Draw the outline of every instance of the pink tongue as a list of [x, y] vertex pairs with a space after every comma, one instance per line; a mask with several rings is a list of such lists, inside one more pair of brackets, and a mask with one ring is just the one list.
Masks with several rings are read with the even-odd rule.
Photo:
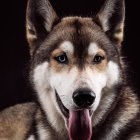
[[90, 110], [84, 109], [86, 110], [78, 111], [70, 111], [70, 115], [68, 124], [69, 126], [68, 125], [69, 129], [69, 134], [70, 140], [90, 140], [92, 135], [91, 116], [90, 118], [89, 111]]

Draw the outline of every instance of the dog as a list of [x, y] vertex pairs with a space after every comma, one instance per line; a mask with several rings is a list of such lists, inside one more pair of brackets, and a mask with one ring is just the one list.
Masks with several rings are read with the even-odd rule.
[[30, 48], [31, 59], [30, 78], [31, 84], [35, 92], [36, 100], [34, 103], [27, 103], [15, 105], [0, 112], [0, 140], [140, 140], [140, 103], [137, 95], [131, 86], [129, 86], [126, 71], [126, 67], [121, 54], [121, 50], [124, 33], [125, 11], [125, 7], [124, 0], [106, 0], [101, 9], [95, 17], [69, 17], [59, 18], [48, 0], [29, 0], [27, 7], [26, 22], [27, 38]]

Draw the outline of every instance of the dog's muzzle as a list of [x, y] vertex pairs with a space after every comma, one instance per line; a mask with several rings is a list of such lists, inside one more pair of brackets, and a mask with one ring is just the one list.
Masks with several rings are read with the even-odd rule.
[[87, 108], [93, 105], [94, 101], [96, 97], [94, 92], [89, 89], [80, 89], [76, 90], [73, 94], [73, 100], [76, 105], [80, 108]]
[[90, 140], [92, 135], [92, 127], [90, 111], [89, 109], [91, 109], [96, 97], [94, 92], [87, 88], [82, 88], [84, 89], [79, 89], [74, 92], [73, 95], [73, 100], [76, 105], [80, 109], [76, 111], [74, 110], [70, 110], [69, 115], [69, 125], [68, 123], [69, 129], [69, 134], [70, 140]]
[[91, 116], [91, 112], [93, 112], [89, 109], [91, 109], [93, 104], [94, 104], [95, 98], [95, 93], [93, 92], [89, 89], [78, 89], [73, 93], [73, 97], [72, 97], [74, 102], [77, 106], [80, 109], [76, 110], [68, 110], [63, 104], [56, 90], [56, 98], [61, 111], [66, 118], [68, 123], [68, 131], [70, 140], [90, 140], [92, 135], [92, 129]]

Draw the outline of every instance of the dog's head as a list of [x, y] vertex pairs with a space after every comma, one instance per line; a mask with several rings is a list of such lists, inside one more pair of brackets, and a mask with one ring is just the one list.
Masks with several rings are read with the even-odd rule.
[[[41, 104], [49, 115], [49, 109], [54, 118], [59, 113], [67, 123], [70, 137], [74, 140], [79, 139], [80, 136], [84, 140], [90, 139], [91, 135], [91, 116], [93, 116], [93, 122], [97, 124], [99, 116], [98, 110], [102, 111], [100, 106], [106, 110], [112, 103], [111, 98], [116, 97], [113, 94], [114, 87], [122, 82], [121, 76], [120, 48], [123, 38], [124, 16], [124, 0], [107, 0], [99, 12], [96, 17], [87, 18], [77, 17], [68, 17], [60, 19], [56, 14], [48, 0], [29, 0], [27, 11], [27, 37], [30, 47], [30, 51], [32, 59], [32, 77], [33, 83]], [[84, 134], [82, 136], [76, 135], [79, 131]], [[57, 110], [54, 113], [53, 110]]]

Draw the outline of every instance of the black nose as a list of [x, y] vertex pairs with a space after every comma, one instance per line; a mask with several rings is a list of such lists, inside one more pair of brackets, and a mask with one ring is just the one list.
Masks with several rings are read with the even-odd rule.
[[80, 89], [76, 91], [73, 93], [73, 99], [76, 105], [82, 108], [90, 107], [93, 103], [95, 99], [95, 93], [88, 89]]

